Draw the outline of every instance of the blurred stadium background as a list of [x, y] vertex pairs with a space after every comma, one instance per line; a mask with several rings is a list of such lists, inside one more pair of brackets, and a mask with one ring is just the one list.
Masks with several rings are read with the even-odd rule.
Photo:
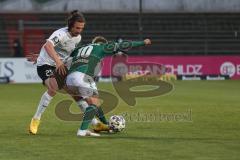
[[[87, 20], [87, 24], [83, 33], [83, 43], [89, 43], [94, 36], [99, 35], [103, 35], [110, 40], [116, 40], [118, 36], [119, 38], [137, 40], [145, 38], [152, 38], [153, 44], [149, 47], [132, 50], [127, 54], [131, 55], [141, 55], [172, 56], [178, 63], [169, 62], [170, 65], [176, 65], [170, 72], [177, 75], [223, 75], [233, 77], [238, 79], [240, 76], [239, 58], [233, 57], [239, 55], [240, 47], [239, 43], [240, 41], [239, 34], [240, 2], [237, 0], [220, 0], [216, 1], [212, 0], [150, 0], [134, 0], [130, 1], [124, 0], [102, 0], [104, 1], [71, 0], [67, 1], [63, 0], [0, 0], [0, 33], [1, 41], [0, 48], [0, 57], [23, 57], [31, 53], [38, 53], [41, 46], [53, 31], [65, 25], [68, 12], [74, 9], [78, 9], [83, 12]], [[179, 69], [178, 65], [183, 63], [183, 70], [190, 64], [201, 64], [206, 62], [206, 56], [216, 56], [211, 58], [206, 66], [202, 65], [203, 72], [197, 73], [193, 71], [185, 73]], [[196, 60], [194, 63], [182, 62], [185, 57], [177, 60], [175, 56], [200, 56], [199, 60], [194, 57], [189, 61]], [[210, 71], [205, 71], [204, 67], [211, 68], [211, 62], [215, 61], [217, 58], [220, 62]], [[13, 76], [11, 71], [4, 71], [2, 66], [1, 77], [5, 75]], [[161, 60], [157, 63], [164, 63]], [[235, 58], [234, 62], [230, 61]]]
[[[240, 0], [235, 0], [0, 0], [0, 83], [13, 83], [0, 85], [0, 101], [1, 105], [0, 114], [0, 159], [78, 159], [82, 158], [93, 159], [175, 159], [207, 159], [211, 160], [220, 159], [239, 159], [240, 141], [239, 105], [240, 55]], [[53, 31], [65, 25], [68, 12], [77, 9], [84, 13], [87, 22], [82, 35], [82, 43], [89, 43], [94, 36], [102, 35], [111, 40], [115, 40], [119, 37], [123, 39], [138, 40], [149, 37], [152, 41], [152, 45], [129, 51], [129, 61], [117, 61], [110, 66], [105, 65], [99, 76], [103, 78], [111, 75], [120, 76], [130, 73], [143, 74], [148, 73], [165, 74], [165, 80], [205, 80], [203, 81], [171, 81], [175, 89], [170, 95], [149, 99], [139, 98], [136, 107], [130, 109], [128, 105], [122, 101], [111, 84], [107, 83], [99, 83], [99, 88], [112, 93], [119, 98], [118, 107], [109, 114], [127, 113], [129, 115], [136, 113], [142, 113], [151, 115], [158, 112], [179, 114], [191, 110], [191, 120], [186, 122], [165, 119], [161, 121], [145, 121], [141, 123], [134, 121], [129, 121], [125, 132], [112, 135], [103, 135], [103, 139], [77, 139], [74, 134], [80, 122], [69, 122], [57, 121], [53, 106], [59, 101], [70, 97], [59, 94], [54, 99], [44, 117], [40, 134], [34, 138], [28, 136], [26, 130], [39, 99], [44, 90], [36, 73], [36, 66], [26, 61], [25, 56], [32, 53], [38, 53], [40, 48]], [[108, 64], [110, 56], [103, 60]], [[110, 68], [115, 68], [111, 72]]]
[[140, 39], [143, 37], [149, 37], [153, 39], [153, 45], [146, 49], [133, 52], [133, 54], [144, 54], [144, 53], [160, 55], [238, 55], [240, 50], [239, 41], [239, 16], [240, 2], [236, 0], [226, 1], [228, 0], [194, 0], [159, 0], [134, 0], [130, 1], [124, 0], [105, 0], [101, 1], [93, 0], [88, 1], [86, 0], [70, 0], [68, 1], [62, 0], [0, 0], [0, 7], [1, 16], [0, 23], [1, 31], [0, 35], [1, 39], [1, 57], [13, 55], [13, 50], [14, 40], [19, 39], [23, 48], [23, 55], [38, 51], [45, 40], [51, 33], [54, 30], [65, 25], [66, 13], [74, 9], [78, 9], [83, 12], [87, 20], [87, 25], [83, 34], [83, 42], [90, 42], [93, 36], [100, 34], [104, 35], [109, 39], [113, 40], [118, 36], [130, 39]]

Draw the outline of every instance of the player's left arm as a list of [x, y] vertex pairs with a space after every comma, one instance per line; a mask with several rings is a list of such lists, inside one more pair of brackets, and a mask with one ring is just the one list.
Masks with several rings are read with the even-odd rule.
[[[124, 47], [128, 45], [130, 45], [132, 47], [138, 47], [142, 46], [149, 45], [151, 44], [151, 40], [150, 39], [146, 39], [142, 41], [128, 41], [124, 42], [124, 41], [119, 44], [120, 47]], [[130, 44], [127, 44], [128, 43]]]
[[146, 39], [142, 41], [124, 41], [118, 44], [118, 50], [123, 51], [127, 51], [131, 49], [132, 48], [143, 46], [149, 45], [151, 44], [151, 40], [150, 39]]
[[146, 39], [142, 41], [125, 41], [118, 43], [111, 42], [104, 45], [103, 46], [103, 51], [107, 54], [114, 54], [120, 51], [124, 52], [124, 53], [132, 48], [143, 46], [149, 45], [151, 44], [151, 40], [150, 39]]

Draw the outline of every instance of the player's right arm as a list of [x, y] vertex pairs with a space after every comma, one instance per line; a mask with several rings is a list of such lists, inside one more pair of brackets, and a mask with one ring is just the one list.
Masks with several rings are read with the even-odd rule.
[[61, 60], [54, 48], [62, 39], [63, 35], [61, 33], [55, 32], [54, 32], [47, 41], [44, 45], [44, 48], [50, 57], [55, 61], [56, 65], [57, 72], [61, 75], [66, 75], [67, 72], [65, 68], [64, 64]]

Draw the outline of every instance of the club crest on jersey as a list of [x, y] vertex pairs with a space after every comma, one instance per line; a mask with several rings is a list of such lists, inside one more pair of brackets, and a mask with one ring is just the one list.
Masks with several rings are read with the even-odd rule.
[[132, 44], [131, 41], [126, 40], [124, 41], [123, 42], [119, 44], [119, 50], [123, 51], [127, 51], [132, 48]]
[[58, 44], [60, 42], [57, 36], [56, 35], [53, 39], [52, 37], [52, 41], [54, 42], [54, 45]]
[[111, 52], [115, 51], [116, 47], [116, 44], [113, 42], [109, 42], [107, 46], [106, 44], [104, 47], [104, 51], [107, 52]]

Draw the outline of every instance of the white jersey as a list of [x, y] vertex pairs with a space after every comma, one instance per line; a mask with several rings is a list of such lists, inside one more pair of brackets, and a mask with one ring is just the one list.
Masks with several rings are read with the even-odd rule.
[[[68, 28], [66, 27], [59, 29], [54, 32], [53, 33], [47, 40], [53, 44], [55, 50], [59, 56], [63, 63], [67, 63], [67, 61], [70, 55], [77, 45], [81, 40], [81, 35], [74, 37], [72, 37], [68, 31]], [[56, 64], [54, 60], [49, 56], [44, 47], [42, 47], [38, 58], [37, 61], [37, 66], [41, 66], [47, 64], [47, 65], [56, 66]]]

